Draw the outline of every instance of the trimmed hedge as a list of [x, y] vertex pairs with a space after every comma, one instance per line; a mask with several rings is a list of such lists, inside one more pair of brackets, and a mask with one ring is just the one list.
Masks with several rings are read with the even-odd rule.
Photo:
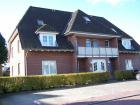
[[83, 85], [94, 84], [104, 83], [108, 81], [109, 77], [109, 74], [107, 72], [103, 73], [94, 73], [88, 72], [90, 73], [81, 73], [65, 74], [54, 75], [46, 76], [36, 76], [20, 77], [0, 77], [0, 93], [16, 92], [23, 91], [36, 90], [40, 90], [52, 88], [64, 87], [75, 86]]
[[115, 72], [115, 76], [116, 80], [120, 80], [118, 81], [124, 80], [128, 80], [135, 79], [135, 73], [132, 71], [128, 71], [124, 70], [126, 71], [117, 71]]

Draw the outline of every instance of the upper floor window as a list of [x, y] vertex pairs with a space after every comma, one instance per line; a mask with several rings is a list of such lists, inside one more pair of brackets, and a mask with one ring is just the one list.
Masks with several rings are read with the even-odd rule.
[[105, 40], [105, 47], [107, 47], [108, 49], [109, 45], [109, 40]]
[[93, 47], [98, 48], [99, 46], [99, 44], [97, 40], [94, 40], [93, 43]]
[[131, 39], [122, 39], [122, 45], [123, 45], [125, 49], [131, 49], [132, 48], [131, 43]]
[[20, 51], [20, 43], [18, 39], [17, 44], [18, 49], [17, 47], [18, 54]]
[[56, 46], [56, 35], [50, 35], [46, 34], [42, 34], [40, 35], [39, 35], [42, 46]]
[[91, 47], [91, 40], [90, 39], [86, 39], [86, 47]]

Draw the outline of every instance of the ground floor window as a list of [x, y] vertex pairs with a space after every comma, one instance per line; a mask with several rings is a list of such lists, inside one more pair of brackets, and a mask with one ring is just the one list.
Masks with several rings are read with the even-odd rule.
[[91, 63], [92, 64], [92, 68], [93, 70], [91, 71], [96, 72], [105, 72], [106, 70], [106, 63], [105, 59], [93, 59]]
[[18, 63], [18, 75], [20, 75], [20, 63]]
[[52, 74], [57, 74], [57, 72], [56, 61], [52, 61], [44, 60], [46, 61], [42, 61], [42, 73], [43, 75]]
[[125, 62], [126, 70], [133, 70], [132, 60], [130, 59], [126, 59]]

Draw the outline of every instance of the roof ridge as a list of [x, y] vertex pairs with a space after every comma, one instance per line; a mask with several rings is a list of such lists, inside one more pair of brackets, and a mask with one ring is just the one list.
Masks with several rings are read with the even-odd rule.
[[73, 12], [69, 22], [68, 23], [67, 28], [65, 32], [66, 33], [68, 33], [71, 29], [74, 23], [78, 13], [79, 9], [77, 10], [74, 12]]
[[46, 8], [42, 7], [30, 6], [29, 9], [35, 8], [38, 9], [51, 10], [62, 12], [68, 13], [72, 13], [73, 12], [61, 10], [56, 9]]

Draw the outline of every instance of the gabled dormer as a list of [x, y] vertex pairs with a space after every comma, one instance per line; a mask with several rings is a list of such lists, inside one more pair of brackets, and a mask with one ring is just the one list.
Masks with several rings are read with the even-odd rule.
[[37, 29], [35, 33], [38, 34], [38, 37], [42, 46], [52, 47], [56, 47], [57, 46], [56, 35], [59, 34], [55, 29], [50, 26], [46, 24], [43, 25]]

